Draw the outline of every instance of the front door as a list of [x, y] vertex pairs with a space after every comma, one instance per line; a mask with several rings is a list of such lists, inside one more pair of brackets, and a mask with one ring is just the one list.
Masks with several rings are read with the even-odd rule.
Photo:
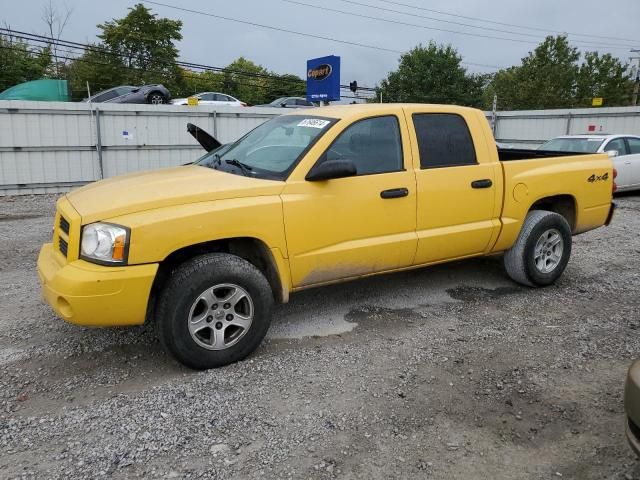
[[357, 174], [351, 177], [319, 181], [296, 180], [288, 182], [282, 194], [285, 225], [293, 287], [301, 287], [410, 266], [414, 258], [416, 246], [416, 191], [405, 119], [394, 114], [358, 120], [345, 128], [316, 162], [346, 158], [356, 165]]

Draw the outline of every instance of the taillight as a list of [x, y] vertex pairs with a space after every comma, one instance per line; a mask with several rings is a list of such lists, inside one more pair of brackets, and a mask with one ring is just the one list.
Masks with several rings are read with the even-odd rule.
[[613, 172], [612, 177], [613, 175], [612, 188], [612, 193], [616, 192], [617, 188], [617, 184], [616, 184], [615, 180], [617, 176], [617, 171], [614, 167], [613, 169]]
[[240, 102], [241, 104], [241, 106], [246, 107], [247, 107], [247, 104], [244, 102]]

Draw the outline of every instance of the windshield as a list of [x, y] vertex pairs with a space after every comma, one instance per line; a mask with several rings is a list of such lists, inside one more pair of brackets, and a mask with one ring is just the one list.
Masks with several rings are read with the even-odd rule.
[[271, 102], [269, 105], [274, 105], [279, 106], [285, 101], [287, 97], [281, 97]]
[[595, 153], [603, 142], [603, 138], [555, 138], [545, 143], [538, 148], [541, 150], [567, 152], [582, 153]]
[[300, 115], [287, 115], [274, 118], [262, 124], [234, 143], [225, 145], [208, 153], [195, 163], [197, 164], [234, 173], [261, 178], [284, 179], [300, 158], [311, 145], [325, 133], [337, 119]]

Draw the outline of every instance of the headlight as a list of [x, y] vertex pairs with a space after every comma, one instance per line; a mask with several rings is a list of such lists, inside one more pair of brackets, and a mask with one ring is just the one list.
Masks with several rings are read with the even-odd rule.
[[83, 227], [81, 241], [81, 258], [97, 263], [116, 264], [127, 264], [129, 240], [129, 228], [112, 224], [97, 222]]

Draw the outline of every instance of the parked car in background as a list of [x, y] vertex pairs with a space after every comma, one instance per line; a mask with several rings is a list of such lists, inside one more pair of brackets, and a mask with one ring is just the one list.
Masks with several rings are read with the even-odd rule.
[[640, 190], [640, 136], [621, 134], [606, 134], [592, 135], [580, 135], [560, 136], [549, 141], [540, 146], [538, 150], [581, 153], [594, 153], [609, 152], [617, 172], [616, 182], [618, 186], [618, 191]]
[[133, 86], [119, 86], [98, 93], [82, 101], [96, 103], [118, 103], [141, 104], [164, 104], [169, 103], [171, 96], [169, 90], [162, 85], [158, 84], [153, 85]]
[[[198, 98], [198, 103], [204, 105], [234, 106], [242, 107], [246, 107], [247, 104], [229, 95], [216, 92], [202, 92], [192, 96]], [[171, 103], [178, 105], [188, 105], [188, 97], [173, 100]]]
[[640, 360], [637, 360], [630, 368], [628, 372], [624, 398], [626, 417], [626, 435], [632, 449], [640, 456]]
[[308, 101], [304, 98], [300, 97], [282, 97], [275, 100], [268, 104], [255, 105], [259, 107], [298, 108], [305, 108], [316, 107], [313, 103]]

